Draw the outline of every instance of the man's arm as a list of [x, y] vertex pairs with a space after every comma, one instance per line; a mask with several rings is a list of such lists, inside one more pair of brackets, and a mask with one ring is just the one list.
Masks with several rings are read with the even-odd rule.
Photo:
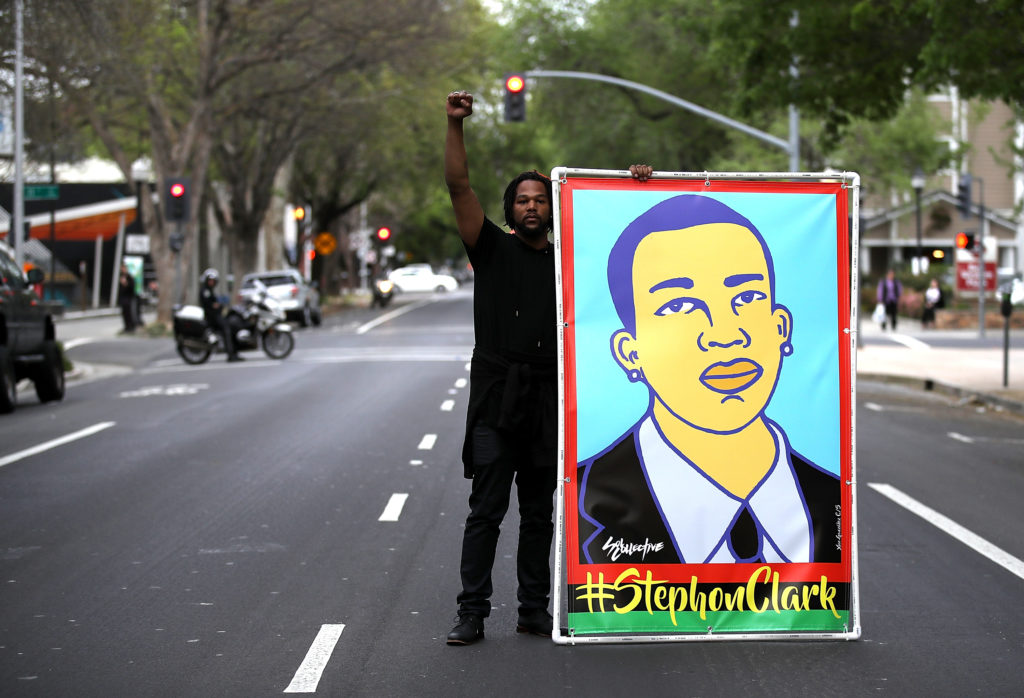
[[484, 212], [475, 193], [470, 185], [467, 156], [464, 141], [463, 122], [472, 112], [473, 97], [469, 93], [456, 91], [448, 94], [446, 106], [448, 121], [444, 160], [445, 179], [455, 214], [458, 231], [465, 244], [471, 248], [476, 246], [484, 219]]

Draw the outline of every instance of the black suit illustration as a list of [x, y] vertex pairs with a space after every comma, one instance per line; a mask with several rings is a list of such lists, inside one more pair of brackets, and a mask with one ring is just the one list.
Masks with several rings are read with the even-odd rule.
[[[648, 484], [638, 452], [638, 424], [596, 458], [579, 463], [577, 471], [579, 494], [579, 560], [581, 564], [635, 563], [640, 561], [640, 556], [612, 558], [611, 551], [602, 548], [609, 539], [641, 544], [646, 541], [652, 544], [663, 543], [660, 549], [643, 551], [643, 564], [681, 563], [667, 525], [662, 516]], [[839, 480], [834, 474], [821, 470], [790, 450], [789, 454], [800, 490], [810, 515], [813, 534], [813, 562], [839, 562], [841, 488]]]

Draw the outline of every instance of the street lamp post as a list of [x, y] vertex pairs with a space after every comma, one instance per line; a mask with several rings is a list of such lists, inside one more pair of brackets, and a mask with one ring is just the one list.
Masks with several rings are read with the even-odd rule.
[[914, 275], [922, 274], [926, 272], [925, 261], [922, 252], [922, 221], [921, 198], [922, 191], [925, 184], [925, 176], [921, 169], [917, 168], [913, 174], [911, 180], [911, 184], [915, 192], [916, 210], [916, 255], [913, 261], [912, 270]]

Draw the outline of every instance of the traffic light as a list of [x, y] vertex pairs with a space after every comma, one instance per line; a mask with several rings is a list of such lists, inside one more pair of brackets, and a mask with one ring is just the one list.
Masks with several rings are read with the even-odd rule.
[[963, 217], [969, 218], [971, 214], [971, 194], [972, 178], [970, 174], [965, 173], [960, 176], [958, 183], [958, 190], [957, 194], [958, 202], [958, 209]]
[[973, 251], [975, 246], [975, 233], [971, 232], [958, 232], [955, 237], [955, 244], [958, 249], [962, 249], [970, 251]]
[[385, 242], [389, 240], [392, 234], [391, 228], [384, 226], [381, 227], [376, 230], [376, 236], [377, 240], [381, 242]]
[[524, 75], [517, 73], [510, 73], [505, 75], [504, 87], [505, 91], [504, 110], [505, 122], [523, 122], [526, 118], [526, 84]]
[[296, 235], [300, 243], [307, 233], [307, 212], [305, 206], [294, 206], [292, 213], [295, 223]]
[[190, 178], [172, 178], [167, 180], [167, 186], [165, 198], [165, 219], [170, 222], [182, 223], [187, 221], [189, 217]]

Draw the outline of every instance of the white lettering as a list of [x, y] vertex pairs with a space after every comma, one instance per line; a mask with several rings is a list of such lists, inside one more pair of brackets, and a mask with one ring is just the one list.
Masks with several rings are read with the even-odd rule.
[[611, 537], [602, 545], [602, 551], [609, 552], [612, 561], [617, 561], [620, 556], [624, 556], [629, 557], [639, 553], [641, 554], [641, 561], [645, 559], [647, 554], [651, 552], [658, 552], [664, 549], [664, 542], [651, 543], [648, 538], [642, 543], [630, 543], [621, 538], [617, 540]]

